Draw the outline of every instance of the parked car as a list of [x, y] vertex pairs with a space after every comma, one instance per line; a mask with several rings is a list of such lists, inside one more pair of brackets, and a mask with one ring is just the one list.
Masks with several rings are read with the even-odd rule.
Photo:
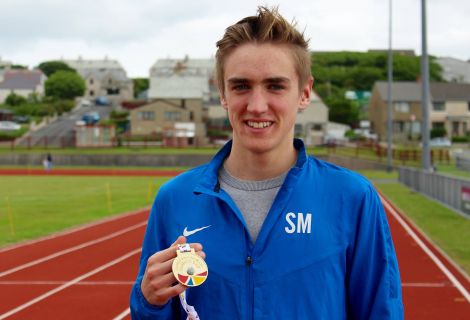
[[14, 122], [10, 121], [0, 121], [0, 131], [12, 131], [19, 130], [21, 127], [22, 126]]
[[92, 105], [91, 101], [90, 101], [86, 99], [83, 99], [80, 101], [80, 105], [83, 107], [90, 107]]
[[86, 112], [82, 117], [82, 121], [85, 122], [86, 125], [93, 125], [99, 122], [101, 118], [98, 112]]
[[95, 104], [98, 106], [107, 106], [111, 104], [109, 99], [107, 97], [103, 96], [100, 96], [95, 99]]

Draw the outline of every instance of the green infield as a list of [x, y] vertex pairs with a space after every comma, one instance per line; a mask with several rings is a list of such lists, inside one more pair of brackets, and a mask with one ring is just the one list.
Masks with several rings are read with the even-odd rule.
[[20, 241], [39, 237], [80, 224], [90, 222], [105, 217], [148, 206], [150, 205], [159, 187], [167, 178], [141, 177], [91, 177], [53, 176], [49, 177], [39, 176], [0, 176], [0, 246]]

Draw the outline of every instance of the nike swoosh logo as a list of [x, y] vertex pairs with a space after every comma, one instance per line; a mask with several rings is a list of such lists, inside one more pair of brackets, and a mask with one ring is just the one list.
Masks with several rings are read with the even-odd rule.
[[188, 231], [186, 226], [183, 232], [183, 236], [187, 237], [196, 233], [200, 231], [210, 227], [211, 225], [207, 226], [206, 226], [192, 230]]

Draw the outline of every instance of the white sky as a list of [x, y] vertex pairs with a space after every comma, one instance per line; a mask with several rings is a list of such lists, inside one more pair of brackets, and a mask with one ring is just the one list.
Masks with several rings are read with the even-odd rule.
[[[207, 58], [215, 54], [215, 43], [223, 34], [226, 27], [246, 16], [255, 14], [257, 4], [279, 5], [281, 13], [290, 21], [294, 17], [310, 39], [310, 48], [317, 51], [344, 50], [365, 51], [369, 49], [388, 48], [388, 0], [267, 0], [263, 1], [247, 0], [226, 1], [220, 0], [17, 0], [0, 0], [0, 57], [4, 60], [33, 67], [43, 61], [58, 59], [75, 59], [81, 56], [85, 59], [101, 59], [107, 56], [120, 62], [130, 77], [148, 77], [150, 67], [159, 58], [181, 58], [187, 55], [194, 58]], [[470, 0], [427, 0], [428, 40], [428, 53], [439, 56], [450, 56], [465, 60], [470, 59]], [[421, 51], [421, 0], [393, 0], [393, 48], [414, 49], [418, 55]]]

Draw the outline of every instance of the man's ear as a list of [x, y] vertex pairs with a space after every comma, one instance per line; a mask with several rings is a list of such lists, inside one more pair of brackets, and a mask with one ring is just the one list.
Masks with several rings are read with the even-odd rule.
[[220, 93], [220, 100], [221, 104], [223, 107], [223, 108], [227, 110], [228, 104], [225, 97], [223, 93]]
[[310, 103], [311, 98], [312, 94], [312, 89], [314, 81], [314, 78], [311, 76], [306, 82], [304, 86], [302, 88], [300, 100], [300, 105], [299, 109], [302, 110], [304, 110]]

